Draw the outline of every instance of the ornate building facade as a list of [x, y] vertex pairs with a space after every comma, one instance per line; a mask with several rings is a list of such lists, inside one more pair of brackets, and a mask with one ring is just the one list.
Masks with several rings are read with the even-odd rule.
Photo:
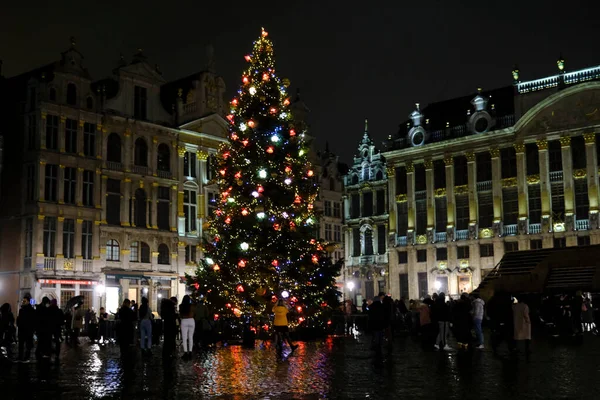
[[376, 148], [368, 132], [368, 123], [366, 119], [364, 134], [352, 163], [345, 177], [344, 204], [345, 230], [345, 266], [343, 270], [343, 279], [345, 283], [344, 292], [346, 299], [351, 299], [359, 306], [364, 298], [370, 300], [380, 292], [388, 292], [390, 283], [388, 277], [388, 195], [386, 162], [385, 158]]
[[211, 61], [204, 71], [174, 82], [167, 82], [158, 68], [150, 65], [140, 49], [129, 63], [122, 59], [110, 78], [94, 81], [83, 64], [83, 57], [73, 43], [58, 61], [4, 82], [3, 99], [5, 114], [3, 122], [6, 133], [7, 161], [13, 169], [2, 182], [4, 191], [10, 190], [11, 194], [2, 198], [3, 225], [2, 230], [2, 270], [19, 270], [18, 288], [10, 287], [7, 301], [14, 305], [23, 293], [30, 293], [37, 302], [44, 296], [57, 298], [60, 305], [75, 295], [84, 295], [86, 306], [104, 306], [114, 312], [123, 298], [139, 300], [146, 295], [154, 308], [159, 298], [174, 295], [180, 297], [186, 292], [182, 277], [193, 270], [193, 263], [201, 254], [202, 226], [216, 199], [215, 186], [211, 184], [211, 160], [219, 145], [226, 141], [227, 125], [224, 119], [224, 81], [215, 74]]
[[390, 252], [390, 291], [393, 297], [419, 298], [440, 291], [454, 295], [472, 291], [499, 262], [505, 253], [519, 250], [600, 244], [598, 220], [598, 161], [600, 125], [600, 66], [566, 73], [564, 60], [559, 58], [557, 75], [523, 82], [517, 67], [513, 72], [513, 85], [494, 90], [478, 92], [474, 95], [431, 104], [421, 110], [418, 104], [398, 133], [387, 140], [384, 155], [389, 169], [388, 186], [390, 193], [390, 241], [395, 246]]

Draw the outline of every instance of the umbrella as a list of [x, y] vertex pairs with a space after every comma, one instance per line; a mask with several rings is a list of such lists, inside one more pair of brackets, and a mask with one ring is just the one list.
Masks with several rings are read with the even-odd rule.
[[84, 296], [80, 295], [72, 297], [64, 306], [65, 311], [70, 309], [74, 307], [76, 305], [83, 302]]

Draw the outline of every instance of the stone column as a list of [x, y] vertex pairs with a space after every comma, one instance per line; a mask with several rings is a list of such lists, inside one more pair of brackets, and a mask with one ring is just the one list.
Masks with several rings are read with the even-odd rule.
[[467, 164], [468, 182], [469, 215], [469, 235], [470, 239], [476, 239], [478, 236], [477, 225], [478, 227], [478, 202], [476, 182], [477, 180], [476, 167], [476, 157], [474, 152], [471, 151], [466, 153]]
[[58, 171], [57, 186], [57, 194], [58, 204], [64, 204], [64, 175], [65, 165], [60, 164], [59, 167]]
[[62, 115], [60, 117], [60, 121], [58, 129], [59, 129], [58, 138], [58, 148], [61, 153], [64, 153], [66, 150], [66, 145], [65, 143], [66, 137], [65, 133], [66, 129], [66, 116]]
[[[101, 193], [100, 198], [101, 204], [100, 202], [101, 208], [101, 223], [103, 224], [107, 224], [106, 218], [107, 204], [107, 184], [108, 176], [106, 175], [102, 175], [101, 178]], [[121, 211], [122, 209], [122, 205], [123, 201], [121, 199]]]
[[170, 230], [173, 232], [178, 232], [178, 218], [177, 213], [178, 207], [177, 209], [178, 195], [178, 185], [171, 185], [171, 190], [170, 213]]
[[199, 191], [197, 195], [197, 232], [199, 232], [198, 236], [201, 237], [202, 233], [203, 233], [202, 224], [206, 215], [207, 207], [207, 205], [205, 199], [206, 198], [205, 194], [201, 191]]
[[102, 187], [102, 180], [101, 169], [96, 169], [95, 171], [94, 188], [94, 200], [95, 208], [99, 210], [103, 210]]
[[[521, 143], [515, 143], [514, 146], [516, 152], [517, 174], [518, 204], [519, 215], [518, 226], [518, 231], [519, 235], [526, 235], [529, 229], [528, 222], [528, 197], [527, 174], [526, 167], [525, 144]], [[519, 244], [520, 248], [523, 245]]]
[[153, 176], [157, 177], [158, 166], [157, 151], [158, 141], [158, 137], [153, 135], [150, 150], [150, 159], [148, 164], [149, 166], [149, 173]]
[[129, 220], [131, 221], [131, 226], [134, 227], [136, 226], [136, 217], [135, 219], [136, 213], [136, 202], [135, 191], [133, 185], [133, 183], [131, 183], [131, 194], [132, 192], [131, 199], [130, 216]]
[[418, 272], [420, 272], [417, 266], [417, 251], [414, 246], [410, 246], [406, 248], [407, 252], [407, 268], [409, 288], [409, 298], [414, 299], [418, 298], [419, 293], [418, 290]]
[[415, 202], [415, 187], [414, 170], [414, 166], [411, 161], [407, 161], [405, 166], [407, 173], [407, 209], [408, 217], [407, 244], [411, 245], [414, 244], [415, 238], [416, 217]]
[[565, 220], [564, 218], [566, 232], [575, 230], [575, 206], [573, 184], [573, 172], [571, 150], [571, 136], [564, 136], [559, 139], [561, 146], [561, 150], [563, 174], [564, 200], [565, 206]]
[[586, 173], [588, 190], [590, 221], [590, 229], [598, 229], [598, 224], [599, 198], [598, 193], [598, 175], [597, 158], [595, 142], [596, 142], [595, 133], [585, 133], [584, 136], [586, 152]]
[[350, 197], [346, 194], [345, 193], [342, 197], [342, 199], [344, 207], [344, 220], [346, 220], [350, 219]]
[[130, 210], [131, 188], [131, 178], [124, 178], [123, 183], [123, 195], [121, 201], [121, 226], [127, 227], [131, 225], [130, 222]]
[[451, 242], [454, 241], [454, 233], [456, 225], [455, 216], [455, 208], [454, 185], [454, 162], [452, 156], [447, 156], [444, 160], [445, 165], [446, 183], [447, 214], [447, 242]]
[[502, 181], [501, 166], [500, 151], [498, 147], [490, 149], [492, 169], [492, 186], [493, 204], [494, 214], [493, 227], [495, 236], [500, 236], [502, 233], [501, 229], [502, 213]]
[[[152, 228], [152, 220], [153, 218], [152, 214], [154, 207], [151, 205], [156, 205], [155, 201], [153, 204], [152, 199], [151, 197], [146, 199], [146, 217], [145, 221], [147, 230]], [[152, 189], [149, 190], [152, 191]]]
[[46, 133], [47, 117], [47, 113], [42, 111], [41, 116], [41, 121], [39, 125], [40, 146], [40, 150], [41, 148], [42, 150], [46, 149]]
[[84, 169], [80, 167], [78, 167], [76, 177], [77, 177], [76, 186], [76, 205], [79, 206], [83, 206], [82, 200], [83, 194], [83, 173]]
[[539, 152], [540, 188], [542, 211], [542, 233], [550, 232], [552, 223], [551, 200], [551, 194], [549, 172], [549, 162], [548, 145], [547, 140], [543, 139], [536, 142]]
[[[184, 177], [185, 173], [184, 168], [184, 157], [186, 152], [186, 148], [182, 146], [178, 146], [180, 147], [174, 147], [177, 148], [178, 156], [178, 166], [179, 174], [181, 178], [178, 180], [182, 181]], [[173, 142], [174, 146], [176, 146], [176, 142]]]
[[42, 201], [45, 199], [45, 172], [46, 162], [45, 160], [41, 160], [39, 161], [38, 182], [38, 191], [39, 195], [38, 199]]
[[427, 218], [427, 235], [429, 243], [431, 243], [434, 241], [434, 237], [433, 232], [435, 224], [435, 218], [434, 187], [434, 177], [433, 164], [432, 160], [429, 159], [424, 161], [424, 165], [426, 176], [426, 196]]
[[157, 182], [153, 182], [152, 185], [152, 201], [151, 203], [152, 207], [151, 214], [152, 212], [151, 221], [151, 225], [152, 229], [158, 229], [157, 222], [157, 217], [158, 195], [158, 188], [159, 184]]

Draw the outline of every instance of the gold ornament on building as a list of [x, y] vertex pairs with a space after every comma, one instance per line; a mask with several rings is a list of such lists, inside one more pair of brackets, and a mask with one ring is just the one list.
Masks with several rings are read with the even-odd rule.
[[394, 177], [395, 175], [395, 167], [391, 166], [387, 166], [389, 167], [386, 167], [386, 172], [388, 177]]
[[64, 270], [69, 271], [73, 271], [74, 269], [74, 263], [72, 259], [65, 259], [64, 262]]
[[515, 143], [514, 145], [513, 143], [514, 150], [515, 148], [516, 153], [524, 153], [525, 151], [525, 144], [523, 143]]
[[179, 157], [184, 157], [186, 152], [186, 148], [184, 147], [179, 146], [178, 149], [178, 153]]
[[468, 185], [460, 185], [454, 187], [454, 194], [457, 195], [463, 195], [468, 193]]
[[396, 197], [396, 202], [398, 203], [407, 202], [407, 194], [398, 194]]
[[573, 171], [573, 178], [576, 179], [581, 179], [586, 178], [587, 174], [587, 170], [585, 168], [583, 169], [578, 169]]
[[561, 147], [569, 147], [571, 143], [571, 137], [569, 136], [563, 136], [559, 138], [559, 141], [561, 145]]
[[420, 245], [428, 244], [427, 243], [427, 235], [418, 235], [416, 238], [416, 243]]
[[512, 177], [510, 178], [506, 178], [502, 179], [502, 187], [505, 188], [513, 187], [517, 186], [517, 179], [516, 177]]
[[541, 140], [537, 140], [536, 143], [539, 150], [547, 150], [548, 146], [547, 140], [543, 139], [539, 139]]
[[490, 228], [481, 228], [479, 232], [479, 237], [482, 238], [492, 238], [493, 236], [493, 230]]
[[537, 184], [540, 182], [540, 178], [539, 174], [533, 174], [535, 175], [531, 175], [527, 176], [527, 183], [530, 184]]
[[596, 142], [596, 134], [592, 132], [593, 133], [585, 133], [583, 134], [584, 140], [586, 144], [592, 144]]
[[434, 168], [433, 167], [433, 163], [431, 159], [426, 159], [428, 160], [424, 160], [423, 165], [426, 170]]
[[434, 190], [434, 197], [445, 197], [446, 195], [446, 188], [439, 188]]
[[198, 160], [202, 161], [206, 161], [208, 158], [209, 154], [206, 152], [202, 150], [198, 150], [197, 152], [197, 156]]
[[498, 158], [500, 155], [500, 149], [496, 147], [490, 149], [490, 154], [492, 158]]
[[178, 247], [186, 247], [186, 243], [182, 241], [179, 241], [178, 243]]
[[448, 156], [444, 158], [444, 162], [446, 166], [452, 166], [453, 164], [453, 158], [452, 156]]
[[414, 166], [412, 162], [411, 161], [407, 161], [405, 165], [406, 172], [409, 173], [413, 173], [414, 171]]
[[471, 152], [466, 152], [465, 155], [468, 162], [475, 162], [476, 160], [476, 156], [474, 152], [470, 151]]

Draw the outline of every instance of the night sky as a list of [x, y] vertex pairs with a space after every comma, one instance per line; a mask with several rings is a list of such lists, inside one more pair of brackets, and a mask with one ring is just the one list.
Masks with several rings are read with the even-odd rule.
[[372, 1], [368, 2], [330, 1], [213, 1], [209, 7], [205, 1], [57, 1], [39, 5], [15, 0], [3, 3], [0, 13], [0, 58], [4, 60], [3, 75], [9, 77], [57, 60], [60, 53], [68, 48], [70, 35], [76, 37], [77, 47], [84, 55], [86, 64], [95, 80], [109, 75], [122, 52], [129, 61], [137, 48], [142, 47], [150, 63], [158, 63], [167, 80], [173, 80], [203, 69], [206, 63], [206, 44], [214, 44], [217, 70], [224, 78], [231, 96], [237, 89], [241, 73], [246, 64], [244, 58], [263, 25], [274, 42], [279, 74], [292, 80], [292, 91], [301, 87], [302, 97], [311, 110], [311, 133], [323, 148], [327, 140], [331, 149], [349, 163], [362, 135], [364, 117], [369, 118], [370, 133], [378, 145], [404, 121], [417, 101], [424, 107], [427, 103], [474, 93], [479, 86], [488, 89], [511, 84], [511, 69], [518, 62], [523, 80], [534, 79], [556, 73], [556, 58], [562, 51], [567, 71], [600, 64], [599, 1], [463, 1]]

